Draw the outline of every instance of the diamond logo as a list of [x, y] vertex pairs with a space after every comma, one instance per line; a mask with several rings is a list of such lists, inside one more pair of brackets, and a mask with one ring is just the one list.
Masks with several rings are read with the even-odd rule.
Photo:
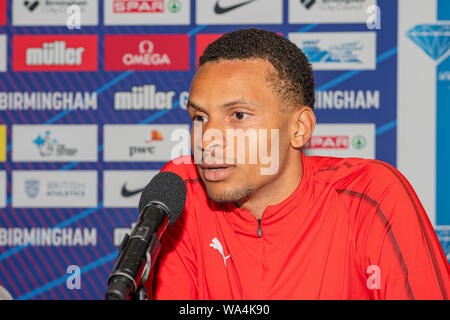
[[428, 25], [417, 25], [411, 29], [407, 32], [407, 36], [423, 50], [434, 60], [436, 61], [449, 54], [450, 44], [450, 24], [442, 25]]

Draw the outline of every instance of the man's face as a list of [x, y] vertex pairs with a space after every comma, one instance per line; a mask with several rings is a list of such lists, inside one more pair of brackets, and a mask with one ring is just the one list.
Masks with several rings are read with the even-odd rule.
[[[269, 184], [278, 177], [289, 149], [288, 112], [283, 112], [280, 104], [280, 100], [266, 80], [269, 72], [276, 74], [275, 70], [269, 62], [261, 59], [249, 60], [226, 60], [219, 62], [209, 62], [200, 67], [191, 84], [188, 106], [188, 111], [193, 121], [191, 138], [193, 153], [201, 156], [195, 158], [199, 174], [205, 185], [208, 196], [216, 202], [235, 202], [251, 197], [252, 193]], [[242, 140], [243, 133], [254, 132]], [[268, 174], [267, 167], [276, 168]]]

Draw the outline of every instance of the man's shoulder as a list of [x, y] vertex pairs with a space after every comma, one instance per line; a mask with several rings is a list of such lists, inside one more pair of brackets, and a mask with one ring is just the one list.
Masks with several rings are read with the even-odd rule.
[[339, 200], [349, 217], [352, 217], [353, 224], [358, 231], [364, 228], [371, 228], [373, 221], [373, 217], [382, 215], [382, 221], [403, 220], [413, 219], [416, 215], [409, 210], [394, 210], [401, 206], [405, 208], [420, 207], [420, 203], [412, 187], [404, 176], [394, 166], [382, 161], [371, 159], [347, 158], [334, 158], [330, 159], [315, 159], [314, 181], [320, 186], [316, 190], [322, 193], [326, 191], [329, 196]]
[[388, 163], [383, 161], [373, 159], [353, 158], [344, 158], [324, 157], [310, 156], [308, 160], [312, 163], [313, 173], [315, 181], [324, 183], [335, 186], [338, 189], [347, 189], [351, 188], [358, 189], [367, 189], [369, 186], [377, 188], [382, 188], [388, 185], [400, 185], [406, 183], [406, 179], [395, 167]]

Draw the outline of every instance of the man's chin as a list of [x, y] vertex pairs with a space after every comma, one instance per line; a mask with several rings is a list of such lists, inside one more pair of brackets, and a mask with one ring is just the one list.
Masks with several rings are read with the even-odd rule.
[[221, 203], [238, 202], [247, 198], [252, 194], [253, 190], [250, 185], [246, 184], [238, 187], [232, 188], [222, 188], [209, 186], [206, 183], [206, 192], [209, 198], [214, 202]]

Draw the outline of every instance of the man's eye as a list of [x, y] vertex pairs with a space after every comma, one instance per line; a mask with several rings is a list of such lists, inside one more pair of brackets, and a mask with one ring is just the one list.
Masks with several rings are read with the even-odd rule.
[[194, 115], [192, 118], [192, 121], [195, 122], [205, 122], [207, 120], [206, 117], [198, 115]]
[[242, 120], [248, 117], [249, 115], [247, 113], [243, 112], [235, 112], [233, 115], [235, 119], [240, 120]]

